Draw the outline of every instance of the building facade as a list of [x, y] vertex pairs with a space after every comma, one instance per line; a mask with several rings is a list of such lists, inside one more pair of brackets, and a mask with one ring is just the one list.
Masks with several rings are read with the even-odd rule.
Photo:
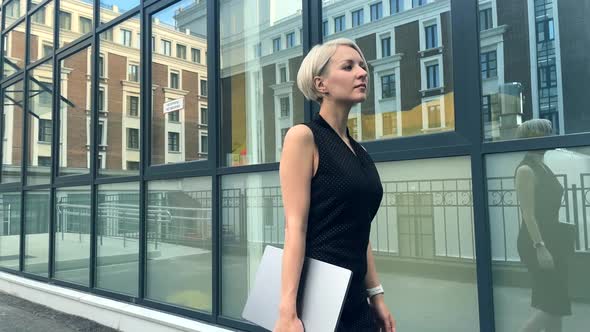
[[[296, 85], [297, 72], [305, 54], [317, 43], [343, 37], [356, 40], [368, 62], [370, 82], [367, 101], [352, 108], [348, 121], [349, 133], [366, 148], [376, 162], [384, 189], [383, 202], [372, 224], [371, 242], [387, 303], [403, 331], [513, 331], [525, 325], [530, 313], [531, 277], [520, 257], [517, 243], [523, 217], [514, 175], [520, 163], [532, 151], [544, 151], [544, 161], [564, 189], [556, 221], [575, 229], [566, 287], [573, 312], [560, 320], [564, 331], [584, 331], [589, 324], [590, 194], [590, 117], [584, 108], [584, 85], [590, 77], [588, 5], [584, 1], [564, 0], [349, 0], [298, 1], [258, 0], [137, 0], [121, 2], [105, 0], [3, 0], [2, 5], [1, 69], [2, 115], [0, 189], [0, 270], [178, 314], [215, 325], [250, 331], [260, 330], [240, 317], [265, 245], [284, 245], [284, 217], [278, 171], [284, 137], [291, 126], [312, 119], [319, 106], [305, 100]], [[527, 120], [544, 118], [552, 122], [552, 136], [517, 138], [517, 129]]]

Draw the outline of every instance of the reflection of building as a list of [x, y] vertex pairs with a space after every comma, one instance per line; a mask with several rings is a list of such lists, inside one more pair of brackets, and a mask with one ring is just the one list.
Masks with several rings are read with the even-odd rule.
[[[180, 31], [168, 24], [155, 19], [153, 24], [152, 49], [152, 98], [153, 102], [152, 163], [165, 163], [186, 161], [206, 158], [208, 145], [207, 128], [207, 99], [206, 36], [193, 33], [187, 30]], [[139, 18], [135, 17], [122, 23], [100, 34], [100, 54], [98, 68], [100, 77], [97, 106], [99, 114], [98, 134], [99, 166], [111, 172], [139, 170], [140, 126], [140, 35]], [[91, 61], [89, 49], [85, 49], [61, 61], [61, 80], [60, 103], [61, 107], [60, 166], [70, 172], [76, 173], [89, 167], [90, 153]], [[30, 139], [30, 166], [45, 168], [48, 174], [51, 161], [52, 118], [51, 111], [52, 96], [51, 85], [53, 68], [50, 60], [35, 69], [31, 77], [37, 84], [28, 83], [36, 93], [31, 95], [28, 108], [37, 115], [30, 120]], [[62, 1], [60, 13], [60, 44], [69, 43], [92, 30], [92, 5], [77, 1]], [[51, 3], [34, 15], [31, 21], [31, 36], [30, 59], [42, 59], [52, 51], [53, 29], [53, 4]], [[6, 47], [10, 59], [21, 68], [24, 57], [24, 25], [20, 25], [8, 35]], [[23, 120], [5, 108], [7, 137], [20, 137], [22, 131], [9, 132], [13, 128], [20, 128]], [[120, 15], [117, 5], [106, 9], [103, 5], [101, 12], [104, 22]], [[21, 157], [19, 153], [9, 154], [4, 153], [5, 164], [19, 165]], [[182, 101], [182, 105], [164, 114], [164, 103], [175, 100]], [[19, 148], [8, 139], [4, 152]], [[20, 9], [24, 11], [25, 2]]]
[[[349, 119], [350, 132], [359, 140], [370, 140], [437, 132], [454, 129], [454, 118], [449, 1], [422, 2], [402, 1], [391, 12], [390, 3], [386, 1], [373, 5], [360, 1], [324, 1], [324, 35], [326, 40], [341, 37], [352, 38], [361, 46], [369, 63], [372, 89], [366, 102], [354, 108]], [[300, 11], [279, 19], [272, 19], [270, 0], [265, 0], [261, 6], [254, 1], [238, 1], [221, 7], [227, 9], [227, 15], [220, 15], [229, 24], [222, 24], [221, 39], [222, 90], [231, 96], [231, 102], [222, 102], [224, 118], [231, 122], [221, 131], [228, 164], [254, 163], [278, 161], [284, 136], [288, 128], [303, 121], [303, 97], [296, 86], [295, 81], [301, 59], [301, 20]], [[179, 26], [192, 28], [203, 25], [188, 13], [189, 22], [179, 15]]]
[[[482, 106], [487, 139], [504, 139], [513, 137], [515, 128], [521, 121], [532, 118], [545, 118], [551, 120], [556, 134], [574, 133], [586, 130], [590, 120], [584, 111], [583, 94], [577, 82], [584, 81], [583, 77], [589, 74], [587, 68], [580, 67], [584, 55], [574, 50], [584, 48], [578, 43], [587, 43], [587, 39], [583, 35], [583, 20], [569, 19], [560, 19], [560, 17], [578, 17], [575, 2], [559, 0], [536, 0], [522, 1], [488, 0], [479, 2], [480, 34], [480, 53], [482, 84]], [[507, 104], [502, 101], [513, 97], [519, 98], [521, 102]]]

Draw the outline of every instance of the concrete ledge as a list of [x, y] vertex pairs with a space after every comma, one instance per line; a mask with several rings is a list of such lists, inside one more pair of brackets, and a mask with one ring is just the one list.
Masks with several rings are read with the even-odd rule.
[[6, 273], [0, 271], [0, 290], [17, 297], [49, 307], [55, 310], [82, 317], [121, 331], [164, 332], [175, 332], [179, 331], [196, 332], [229, 332], [233, 331], [197, 321], [184, 318], [159, 311], [117, 301], [78, 291], [27, 279]]

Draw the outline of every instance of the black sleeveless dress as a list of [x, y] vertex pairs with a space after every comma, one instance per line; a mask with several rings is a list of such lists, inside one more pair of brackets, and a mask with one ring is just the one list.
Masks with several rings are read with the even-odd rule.
[[332, 127], [318, 114], [314, 120], [305, 124], [312, 130], [319, 157], [319, 165], [311, 183], [310, 203], [306, 243], [306, 256], [346, 268], [353, 272], [351, 284], [343, 309], [337, 331], [378, 331], [375, 316], [367, 302], [364, 280], [367, 270], [367, 262], [366, 255], [369, 239], [371, 223], [378, 210], [383, 194], [380, 178], [374, 163], [367, 152], [347, 132], [348, 138], [354, 150], [354, 154]]
[[518, 236], [517, 248], [522, 261], [526, 266], [530, 274], [532, 290], [531, 306], [545, 312], [558, 316], [571, 315], [571, 303], [568, 292], [568, 262], [574, 251], [574, 239], [573, 228], [566, 224], [559, 224], [559, 215], [564, 189], [554, 174], [546, 165], [539, 161], [536, 161], [527, 154], [517, 168], [526, 165], [532, 169], [534, 176], [534, 213], [542, 239], [554, 259], [554, 269], [541, 269], [537, 257], [536, 250], [523, 219]]

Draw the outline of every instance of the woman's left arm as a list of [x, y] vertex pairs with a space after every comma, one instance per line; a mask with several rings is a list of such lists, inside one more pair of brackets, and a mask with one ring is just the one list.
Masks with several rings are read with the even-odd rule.
[[[384, 301], [384, 294], [378, 294], [370, 297], [370, 302], [373, 309], [376, 313], [385, 332], [395, 332], [395, 321]], [[365, 278], [365, 285], [367, 289], [376, 287], [380, 285], [370, 242], [368, 243], [367, 250], [367, 272]]]

